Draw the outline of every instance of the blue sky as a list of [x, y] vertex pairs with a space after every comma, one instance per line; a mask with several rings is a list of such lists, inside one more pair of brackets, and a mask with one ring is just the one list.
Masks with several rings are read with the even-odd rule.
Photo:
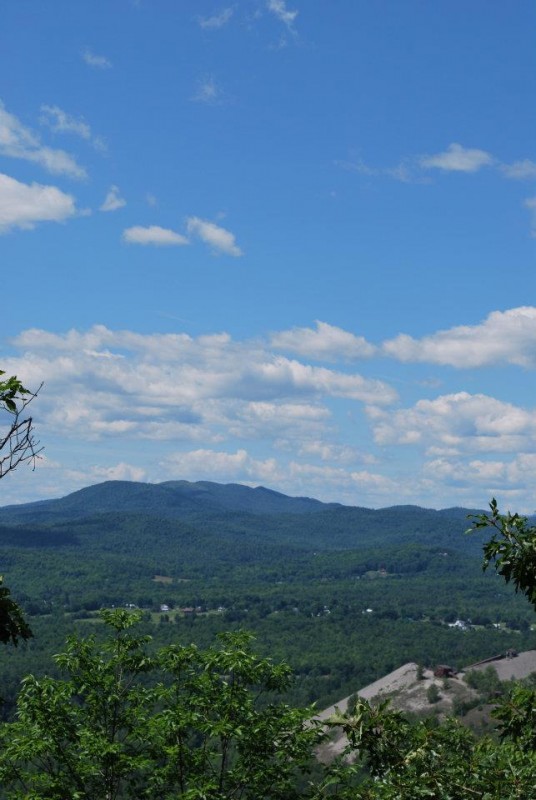
[[58, 496], [104, 479], [234, 481], [363, 506], [417, 503], [425, 506], [484, 505], [492, 495], [517, 510], [533, 511], [536, 485], [536, 302], [535, 285], [536, 223], [535, 8], [533, 2], [369, 0], [76, 0], [5, 2], [0, 35], [0, 252], [3, 292], [0, 366], [32, 388], [45, 383], [32, 409], [44, 454], [35, 472], [22, 468], [2, 481], [2, 504]]

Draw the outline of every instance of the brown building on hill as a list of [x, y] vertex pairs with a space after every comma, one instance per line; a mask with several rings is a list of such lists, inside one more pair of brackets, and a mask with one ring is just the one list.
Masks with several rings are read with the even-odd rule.
[[434, 676], [440, 678], [446, 678], [453, 677], [457, 674], [457, 670], [451, 666], [445, 665], [437, 665], [434, 671]]

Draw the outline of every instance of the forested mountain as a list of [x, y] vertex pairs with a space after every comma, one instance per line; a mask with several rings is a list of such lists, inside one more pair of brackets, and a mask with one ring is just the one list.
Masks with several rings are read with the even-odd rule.
[[314, 499], [298, 497], [294, 498], [263, 487], [252, 488], [238, 484], [221, 484], [205, 481], [192, 483], [187, 481], [169, 481], [158, 484], [122, 481], [107, 481], [75, 492], [63, 498], [0, 508], [0, 519], [42, 521], [56, 519], [85, 517], [92, 513], [108, 512], [112, 511], [153, 513], [172, 518], [215, 511], [250, 512], [256, 514], [290, 513], [298, 514], [338, 507], [340, 504], [326, 504]]
[[[262, 488], [176, 481], [156, 485], [113, 481], [86, 488], [61, 499], [0, 509], [0, 562], [6, 581], [26, 611], [37, 637], [30, 645], [6, 655], [0, 694], [10, 699], [23, 672], [51, 669], [50, 657], [72, 626], [95, 628], [95, 614], [103, 607], [132, 605], [143, 609], [146, 626], [159, 642], [176, 640], [209, 644], [219, 631], [242, 628], [254, 632], [260, 652], [287, 660], [298, 675], [292, 689], [294, 701], [328, 704], [409, 660], [427, 664], [445, 661], [461, 666], [511, 646], [526, 650], [535, 646], [531, 611], [510, 589], [481, 571], [481, 536], [464, 534], [469, 524], [466, 510], [457, 508], [438, 511], [411, 506], [398, 506], [378, 510], [321, 503], [310, 498], [293, 498]], [[450, 627], [458, 620], [468, 623], [464, 628]]]
[[[41, 537], [44, 546], [52, 538], [57, 545], [63, 535], [73, 543], [72, 532], [82, 520], [98, 521], [105, 535], [109, 525], [115, 528], [126, 517], [131, 525], [136, 515], [140, 519], [181, 520], [195, 525], [198, 531], [212, 532], [219, 538], [240, 535], [241, 547], [255, 539], [306, 549], [314, 548], [327, 550], [422, 542], [478, 553], [479, 546], [461, 535], [467, 526], [468, 510], [456, 508], [439, 511], [412, 506], [398, 506], [377, 510], [321, 502], [312, 498], [292, 497], [261, 487], [253, 488], [237, 484], [220, 484], [209, 482], [172, 481], [156, 484], [122, 481], [107, 481], [75, 492], [63, 498], [0, 508], [0, 526], [7, 527], [0, 535], [4, 541], [12, 524], [17, 526], [16, 538], [20, 536], [20, 544]], [[176, 535], [183, 540], [180, 525]]]

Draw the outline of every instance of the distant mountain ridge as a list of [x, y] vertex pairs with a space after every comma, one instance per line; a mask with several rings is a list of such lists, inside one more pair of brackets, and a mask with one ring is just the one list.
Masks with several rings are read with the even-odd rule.
[[15, 522], [53, 521], [59, 518], [75, 519], [95, 514], [110, 513], [134, 513], [155, 514], [168, 518], [179, 518], [199, 514], [228, 512], [258, 515], [274, 515], [287, 514], [298, 515], [337, 511], [343, 514], [357, 512], [362, 516], [377, 519], [386, 516], [400, 519], [426, 517], [433, 515], [467, 520], [468, 514], [481, 513], [476, 509], [454, 507], [438, 510], [426, 508], [416, 505], [395, 505], [377, 509], [321, 501], [310, 497], [293, 497], [262, 486], [252, 487], [236, 483], [223, 484], [209, 481], [190, 482], [185, 480], [176, 480], [153, 483], [117, 480], [111, 480], [82, 488], [63, 497], [0, 507], [0, 522]]
[[193, 514], [215, 512], [233, 512], [255, 514], [303, 514], [344, 507], [337, 503], [326, 503], [307, 497], [291, 497], [261, 486], [253, 488], [240, 484], [221, 484], [207, 481], [191, 482], [179, 480], [154, 484], [141, 482], [119, 481], [108, 481], [81, 489], [62, 498], [8, 506], [0, 508], [0, 521], [34, 522], [53, 521], [58, 518], [68, 517], [74, 519], [97, 513], [120, 512], [156, 513], [163, 517], [179, 518]]
[[[303, 550], [344, 550], [359, 547], [378, 547], [403, 546], [410, 543], [449, 549], [453, 546], [462, 552], [478, 554], [481, 546], [477, 538], [460, 535], [469, 525], [467, 518], [469, 510], [458, 508], [435, 510], [412, 505], [402, 505], [376, 509], [322, 502], [309, 497], [291, 497], [261, 486], [254, 488], [240, 484], [222, 484], [206, 481], [192, 482], [176, 480], [156, 484], [126, 481], [108, 481], [81, 489], [61, 498], [0, 508], [0, 527], [32, 528], [34, 538], [37, 528], [73, 531], [87, 521], [97, 522], [103, 534], [119, 523], [127, 531], [137, 517], [143, 526], [157, 519], [161, 522], [190, 526], [221, 541], [233, 542], [233, 548], [256, 548], [259, 542]], [[11, 536], [5, 529], [0, 537]]]

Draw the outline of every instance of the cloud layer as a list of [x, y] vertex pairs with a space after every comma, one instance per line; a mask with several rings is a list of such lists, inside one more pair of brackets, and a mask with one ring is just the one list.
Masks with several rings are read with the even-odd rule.
[[[147, 335], [97, 326], [85, 331], [72, 330], [62, 335], [42, 330], [26, 330], [12, 341], [19, 356], [3, 360], [3, 367], [32, 387], [46, 381], [38, 403], [36, 421], [45, 439], [78, 441], [75, 452], [84, 453], [86, 465], [46, 463], [46, 476], [58, 475], [73, 488], [109, 475], [142, 476], [151, 481], [172, 477], [240, 481], [362, 505], [388, 505], [393, 499], [437, 506], [446, 495], [450, 503], [475, 504], [478, 492], [495, 494], [503, 481], [502, 497], [529, 497], [536, 488], [536, 472], [526, 472], [536, 461], [536, 409], [464, 388], [439, 395], [433, 382], [424, 390], [431, 396], [407, 403], [387, 382], [352, 369], [328, 368], [314, 361], [352, 362], [360, 359], [360, 367], [373, 374], [379, 359], [394, 358], [459, 368], [462, 386], [466, 368], [500, 362], [525, 370], [536, 367], [536, 307], [491, 312], [481, 324], [453, 328], [416, 340], [404, 335], [373, 346], [362, 337], [318, 320], [315, 328], [296, 328], [271, 334], [267, 339], [235, 341], [226, 332], [193, 337], [185, 333]], [[100, 461], [102, 442], [114, 441], [115, 462]], [[413, 457], [401, 457], [401, 448]]]

